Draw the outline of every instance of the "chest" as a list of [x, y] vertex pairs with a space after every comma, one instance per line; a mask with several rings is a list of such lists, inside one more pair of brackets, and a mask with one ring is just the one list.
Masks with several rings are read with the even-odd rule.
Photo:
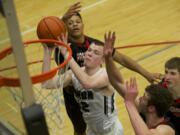
[[71, 45], [71, 50], [72, 48], [73, 55], [72, 55], [76, 62], [82, 67], [84, 64], [84, 59], [85, 53], [87, 50], [88, 49], [84, 47], [80, 47], [76, 45]]

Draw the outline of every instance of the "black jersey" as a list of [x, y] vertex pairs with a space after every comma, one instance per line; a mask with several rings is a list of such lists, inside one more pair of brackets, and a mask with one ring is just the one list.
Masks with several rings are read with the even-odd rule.
[[[172, 106], [171, 106], [169, 110], [165, 115], [165, 119], [171, 124], [169, 124], [175, 131], [175, 135], [180, 135], [180, 98], [179, 98], [175, 100], [174, 101], [174, 102]], [[162, 79], [162, 82], [161, 80], [160, 85], [166, 88], [167, 88], [167, 84], [168, 86], [167, 81], [166, 83], [164, 79]]]
[[180, 135], [180, 98], [179, 98], [175, 100], [174, 103], [170, 108], [170, 109], [166, 114], [166, 118], [174, 125], [174, 129], [176, 133], [176, 135]]
[[[85, 39], [84, 43], [81, 44], [81, 43], [72, 42], [71, 40], [68, 40], [69, 43], [71, 43], [70, 47], [72, 50], [72, 56], [77, 63], [82, 67], [84, 64], [84, 55], [88, 48], [91, 44], [91, 43], [95, 42], [94, 43], [102, 44], [104, 43], [96, 39], [86, 36], [85, 35]], [[55, 51], [55, 60], [57, 64], [62, 63], [64, 60], [63, 56], [60, 53], [58, 48], [56, 48]]]
[[[169, 111], [165, 114], [164, 119], [165, 117], [165, 121], [162, 123], [159, 124], [164, 124], [168, 125], [174, 129], [175, 133], [175, 135], [180, 135], [180, 98], [176, 99], [178, 100], [174, 100], [174, 102], [172, 106], [170, 107]], [[165, 80], [164, 77], [159, 84], [160, 85], [165, 88], [168, 88], [168, 84]]]

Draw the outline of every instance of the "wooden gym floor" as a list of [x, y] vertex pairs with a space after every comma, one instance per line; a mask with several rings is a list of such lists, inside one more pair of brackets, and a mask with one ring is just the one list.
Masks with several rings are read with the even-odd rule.
[[[85, 33], [93, 37], [103, 40], [104, 33], [110, 30], [115, 31], [117, 36], [116, 47], [131, 44], [164, 41], [180, 40], [180, 1], [178, 0], [141, 0], [89, 0], [81, 0], [83, 7], [82, 14], [85, 25]], [[56, 16], [60, 16], [67, 10], [69, 6], [78, 0], [54, 0], [48, 1], [40, 0], [32, 1], [14, 0], [16, 8], [23, 41], [37, 39], [36, 32], [36, 27], [39, 20], [43, 17], [52, 15]], [[174, 45], [173, 43], [168, 45], [143, 47], [137, 48], [131, 48], [119, 50], [121, 52], [129, 56], [138, 62], [138, 63], [151, 72], [158, 72], [163, 73], [164, 71], [163, 67], [166, 60], [175, 56], [180, 56], [180, 44]], [[19, 113], [15, 107], [16, 105], [9, 93], [7, 88], [1, 88], [0, 95], [1, 100], [0, 103], [0, 119], [4, 119], [8, 121], [21, 131], [24, 131], [22, 122]], [[123, 99], [118, 95], [116, 97], [116, 101], [118, 112], [118, 116], [124, 127], [125, 135], [132, 135], [134, 134], [125, 108], [123, 103]], [[148, 83], [143, 77], [118, 65], [125, 79], [129, 79], [132, 75], [138, 77], [138, 84], [141, 96], [145, 87]], [[4, 19], [0, 16], [0, 50], [10, 45]], [[69, 135], [73, 135], [73, 129], [63, 107], [62, 111], [65, 117], [64, 122], [63, 134]], [[8, 66], [14, 63], [13, 59], [7, 59], [1, 62], [0, 63], [0, 69]], [[0, 72], [0, 76], [4, 73]]]

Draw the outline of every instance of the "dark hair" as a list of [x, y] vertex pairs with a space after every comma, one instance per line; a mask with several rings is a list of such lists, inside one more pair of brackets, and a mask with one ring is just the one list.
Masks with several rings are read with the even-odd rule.
[[80, 13], [79, 12], [74, 12], [76, 13], [72, 15], [68, 18], [64, 20], [66, 21], [68, 20], [73, 16], [78, 16], [82, 21], [82, 17]]
[[73, 16], [78, 16], [81, 20], [82, 22], [82, 17], [80, 13], [78, 12], [74, 12], [76, 13], [72, 15], [67, 18], [68, 17], [63, 16], [62, 19], [65, 23]]
[[172, 69], [177, 69], [180, 74], [180, 57], [174, 57], [170, 59], [165, 63], [165, 68]]
[[77, 11], [75, 15], [78, 16], [82, 21], [82, 17], [80, 13], [78, 12]]
[[160, 117], [164, 116], [165, 114], [169, 109], [173, 102], [173, 98], [171, 93], [165, 88], [164, 88], [160, 85], [156, 84], [152, 84], [148, 86], [147, 85], [146, 89], [145, 89], [149, 96], [148, 105], [148, 106], [152, 105], [155, 106], [156, 110], [157, 116]]
[[101, 46], [105, 47], [104, 46], [104, 43], [100, 41], [96, 40], [95, 39], [94, 44]]

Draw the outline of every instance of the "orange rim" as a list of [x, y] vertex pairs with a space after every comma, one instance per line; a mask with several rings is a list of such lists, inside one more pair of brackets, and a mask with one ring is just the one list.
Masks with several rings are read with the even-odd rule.
[[[50, 39], [41, 39], [37, 40], [29, 40], [31, 41], [24, 42], [24, 46], [27, 46], [31, 44], [38, 43], [56, 43], [53, 45], [62, 46], [68, 49], [69, 54], [67, 58], [68, 59], [65, 59], [63, 63], [59, 64], [56, 68], [54, 68], [47, 72], [32, 76], [31, 77], [32, 83], [34, 84], [45, 81], [53, 77], [57, 72], [57, 71], [65, 66], [71, 58], [72, 56], [72, 51], [70, 47], [62, 42], [56, 40]], [[7, 77], [0, 76], [0, 87], [3, 86], [9, 86], [16, 87], [20, 86], [20, 82], [19, 78], [15, 78]], [[0, 60], [1, 60], [7, 56], [8, 55], [12, 53], [12, 47], [10, 47], [5, 49], [0, 52]]]

